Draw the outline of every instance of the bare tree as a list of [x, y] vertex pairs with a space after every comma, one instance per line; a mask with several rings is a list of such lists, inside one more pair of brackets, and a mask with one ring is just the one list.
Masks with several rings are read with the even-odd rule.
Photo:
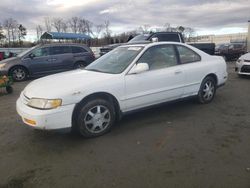
[[103, 30], [104, 29], [104, 25], [102, 24], [97, 24], [99, 25], [94, 25], [94, 29], [93, 33], [95, 37], [95, 38], [99, 38], [100, 34]]
[[39, 40], [43, 32], [43, 27], [41, 25], [37, 25], [36, 27], [37, 39], [38, 40]]
[[52, 26], [56, 29], [57, 32], [61, 32], [63, 28], [63, 24], [64, 22], [62, 18], [53, 18], [52, 22]]
[[78, 24], [78, 32], [81, 33], [86, 33], [87, 29], [86, 28], [86, 20], [82, 18], [80, 18]]
[[164, 27], [164, 31], [171, 31], [171, 28], [170, 23], [165, 23], [163, 27]]
[[2, 40], [6, 37], [5, 36], [3, 32], [3, 28], [1, 22], [0, 25], [0, 41], [2, 44]]
[[85, 20], [85, 23], [86, 33], [89, 35], [93, 33], [92, 29], [93, 27], [93, 23], [91, 21], [87, 20]]
[[144, 33], [148, 33], [149, 31], [150, 25], [146, 24], [143, 25], [138, 28], [138, 32], [144, 34]]
[[45, 17], [44, 20], [45, 28], [47, 32], [51, 32], [52, 28], [52, 23], [50, 17]]
[[16, 37], [17, 27], [17, 21], [12, 18], [7, 18], [9, 19], [4, 20], [3, 26], [6, 31], [7, 36], [6, 34], [6, 36], [8, 41], [9, 47], [12, 39], [13, 44], [14, 42]]
[[67, 22], [63, 21], [62, 24], [62, 30], [65, 34], [66, 33], [68, 29], [68, 25]]
[[18, 38], [19, 44], [21, 47], [22, 42], [22, 38], [23, 40], [27, 34], [27, 30], [21, 23], [18, 27]]
[[69, 19], [68, 24], [69, 22], [69, 27], [70, 27], [72, 32], [75, 33], [76, 33], [80, 30], [78, 28], [79, 24], [79, 20], [81, 20], [77, 17], [71, 17], [73, 18]]
[[109, 44], [109, 39], [110, 41], [112, 31], [110, 29], [110, 21], [108, 20], [107, 19], [104, 23], [104, 36]]
[[191, 38], [194, 37], [195, 33], [195, 29], [194, 29], [190, 27], [185, 27], [184, 31], [183, 32], [184, 38], [185, 36], [186, 41], [190, 42]]

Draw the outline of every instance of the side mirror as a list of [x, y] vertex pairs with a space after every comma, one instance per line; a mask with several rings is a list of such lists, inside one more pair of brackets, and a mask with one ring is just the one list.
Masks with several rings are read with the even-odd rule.
[[30, 55], [29, 53], [29, 58], [33, 59], [35, 56], [32, 52]]
[[140, 63], [136, 64], [130, 71], [129, 74], [138, 74], [149, 70], [149, 67], [147, 63]]

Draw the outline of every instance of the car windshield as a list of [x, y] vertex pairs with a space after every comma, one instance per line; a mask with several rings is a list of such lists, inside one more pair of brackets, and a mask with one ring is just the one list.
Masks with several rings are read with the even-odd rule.
[[124, 47], [119, 47], [115, 49], [103, 56], [98, 59], [85, 68], [86, 70], [93, 71], [109, 73], [113, 74], [117, 74], [123, 72], [134, 59], [140, 52], [143, 48], [142, 46], [122, 46]]
[[143, 35], [138, 35], [136, 36], [127, 43], [130, 43], [139, 41], [143, 41], [147, 40], [148, 36], [149, 38], [149, 34], [141, 34]]
[[34, 46], [34, 47], [28, 49], [24, 51], [17, 55], [17, 57], [22, 57], [37, 47], [38, 46]]

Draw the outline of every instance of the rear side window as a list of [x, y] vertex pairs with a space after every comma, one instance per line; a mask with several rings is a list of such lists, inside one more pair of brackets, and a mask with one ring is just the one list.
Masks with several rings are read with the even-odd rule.
[[62, 54], [71, 53], [71, 50], [69, 46], [53, 46], [55, 47], [51, 47], [51, 55], [55, 55]]
[[84, 53], [89, 52], [87, 50], [81, 47], [74, 46], [70, 47], [72, 48], [72, 53]]
[[183, 64], [188, 63], [201, 61], [201, 58], [197, 53], [190, 49], [184, 46], [177, 45], [177, 49], [179, 53], [181, 63]]
[[169, 41], [176, 42], [180, 42], [180, 39], [178, 34], [157, 34], [155, 35], [151, 38], [157, 37], [158, 39], [158, 41]]
[[173, 45], [160, 45], [158, 46], [154, 46], [148, 49], [141, 57], [137, 63], [147, 63], [149, 66], [150, 70], [162, 69], [168, 67], [174, 66], [177, 65], [177, 60], [175, 50]]

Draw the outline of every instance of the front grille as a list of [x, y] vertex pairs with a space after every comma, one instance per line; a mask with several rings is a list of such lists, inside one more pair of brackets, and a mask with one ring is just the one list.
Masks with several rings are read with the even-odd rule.
[[244, 60], [244, 62], [250, 62], [250, 60]]
[[250, 73], [250, 65], [243, 65], [241, 69], [241, 72], [246, 73]]

